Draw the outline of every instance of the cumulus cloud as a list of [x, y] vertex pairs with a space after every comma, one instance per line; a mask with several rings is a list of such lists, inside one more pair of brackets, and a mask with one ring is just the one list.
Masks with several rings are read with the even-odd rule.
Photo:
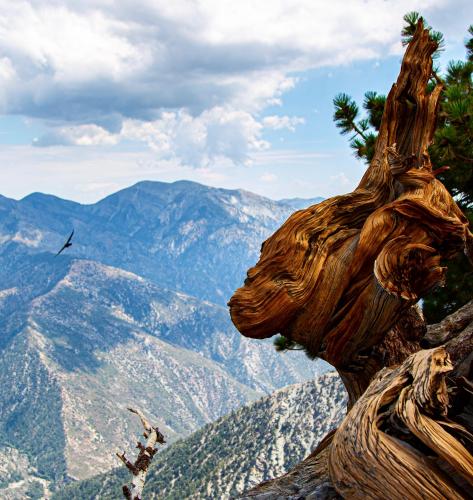
[[251, 152], [268, 148], [269, 144], [261, 138], [262, 126], [249, 112], [221, 107], [214, 107], [195, 117], [183, 109], [177, 112], [164, 112], [159, 119], [147, 122], [131, 120], [125, 122], [122, 132], [123, 137], [131, 138], [145, 142], [163, 158], [179, 158], [187, 165], [205, 166], [217, 159], [229, 158], [236, 163], [244, 164], [249, 162]]
[[46, 133], [39, 137], [33, 140], [33, 145], [39, 147], [46, 147], [60, 145], [80, 145], [84, 146], [99, 145], [109, 145], [118, 144], [119, 136], [111, 133], [102, 127], [94, 124], [83, 125], [59, 127]]
[[115, 145], [121, 140], [135, 140], [146, 144], [163, 160], [179, 160], [184, 164], [203, 168], [218, 160], [229, 159], [237, 164], [249, 164], [251, 153], [269, 148], [269, 143], [262, 139], [262, 131], [265, 126], [261, 123], [249, 112], [221, 107], [214, 107], [194, 117], [184, 109], [162, 112], [158, 119], [147, 121], [132, 119], [124, 120], [119, 133], [114, 134], [96, 124], [58, 127], [33, 140], [33, 146], [46, 147], [61, 145]]
[[[51, 130], [35, 142], [39, 146], [58, 144], [112, 144], [125, 138], [142, 138], [159, 152], [181, 154], [189, 161], [200, 160], [204, 163], [222, 155], [238, 162], [246, 162], [250, 151], [268, 147], [261, 139], [261, 127], [293, 129], [300, 121], [293, 117], [259, 117], [267, 106], [280, 103], [284, 93], [298, 83], [293, 74], [311, 68], [343, 64], [362, 59], [378, 59], [399, 48], [398, 40], [403, 13], [416, 8], [432, 18], [444, 10], [447, 0], [346, 0], [342, 2], [291, 0], [252, 1], [206, 0], [201, 2], [156, 0], [23, 0], [16, 2], [0, 0], [0, 113], [17, 114], [40, 120]], [[456, 6], [456, 18], [469, 11], [469, 0], [459, 0]]]
[[330, 181], [332, 185], [344, 187], [350, 185], [351, 181], [345, 173], [346, 172], [341, 172], [335, 175], [331, 176], [330, 177]]

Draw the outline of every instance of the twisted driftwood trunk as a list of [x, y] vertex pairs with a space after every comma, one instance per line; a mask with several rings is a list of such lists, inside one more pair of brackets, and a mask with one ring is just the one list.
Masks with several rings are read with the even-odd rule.
[[[333, 198], [292, 215], [277, 232], [263, 244], [259, 262], [249, 271], [244, 286], [236, 291], [229, 303], [232, 319], [243, 335], [262, 339], [280, 333], [336, 367], [349, 393], [351, 410], [338, 431], [327, 439], [323, 448], [290, 474], [298, 474], [317, 461], [322, 488], [315, 498], [331, 498], [340, 495], [350, 498], [464, 498], [473, 488], [471, 362], [473, 334], [463, 323], [471, 324], [469, 309], [451, 319], [450, 328], [444, 325], [428, 332], [416, 303], [429, 290], [443, 283], [446, 269], [441, 263], [460, 251], [473, 255], [473, 236], [468, 228], [468, 221], [432, 170], [428, 150], [435, 130], [438, 101], [442, 88], [439, 83], [429, 94], [427, 85], [432, 75], [432, 54], [437, 48], [421, 21], [404, 57], [399, 77], [388, 96], [373, 159], [355, 192]], [[464, 338], [457, 340], [460, 330]], [[447, 380], [453, 380], [449, 390]]]

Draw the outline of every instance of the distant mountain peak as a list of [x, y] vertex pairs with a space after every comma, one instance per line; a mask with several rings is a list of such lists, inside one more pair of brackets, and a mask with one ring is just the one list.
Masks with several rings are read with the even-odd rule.
[[[136, 401], [165, 427], [169, 440], [186, 435], [203, 424], [264, 393], [313, 375], [322, 369], [300, 353], [278, 354], [270, 342], [254, 342], [240, 335], [232, 325], [226, 305], [229, 296], [243, 281], [247, 269], [257, 260], [262, 242], [293, 212], [293, 207], [246, 191], [215, 188], [188, 181], [169, 183], [144, 181], [88, 206], [36, 192], [20, 201], [0, 199], [0, 381], [4, 390], [0, 398], [0, 440], [26, 455], [41, 477], [56, 482], [68, 477], [81, 478], [116, 465], [107, 444], [124, 445], [130, 438], [127, 405]], [[56, 258], [56, 253], [74, 227], [73, 245]], [[0, 484], [0, 497], [5, 497]]]
[[181, 180], [172, 183], [145, 180], [112, 194], [94, 204], [83, 205], [47, 194], [33, 193], [18, 202], [1, 203], [0, 232], [0, 254], [2, 250], [2, 242], [18, 242], [25, 250], [56, 253], [71, 230], [75, 229], [73, 245], [57, 259], [76, 257], [94, 260], [141, 275], [164, 286], [220, 304], [225, 305], [232, 292], [243, 282], [246, 270], [256, 262], [262, 242], [295, 210], [317, 199], [305, 200], [298, 199], [275, 201], [245, 190], [210, 187], [193, 181]]
[[326, 198], [321, 197], [307, 198], [294, 198], [289, 198], [277, 200], [280, 202], [297, 210], [303, 209], [321, 202]]

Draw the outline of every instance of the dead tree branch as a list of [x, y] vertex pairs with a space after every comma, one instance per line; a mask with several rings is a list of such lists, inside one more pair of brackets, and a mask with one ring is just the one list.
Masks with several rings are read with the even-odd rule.
[[125, 452], [121, 453], [116, 453], [117, 456], [133, 475], [131, 487], [124, 485], [122, 489], [124, 497], [128, 500], [141, 500], [148, 470], [151, 462], [154, 456], [157, 451], [156, 444], [165, 444], [164, 437], [157, 427], [153, 427], [142, 413], [138, 410], [132, 408], [128, 408], [129, 411], [139, 416], [144, 429], [143, 435], [147, 440], [145, 445], [138, 441], [137, 446], [139, 453], [134, 463], [130, 462], [125, 456]]
[[[351, 373], [362, 370], [373, 349], [383, 342], [386, 335], [416, 302], [432, 288], [443, 285], [446, 269], [440, 262], [472, 247], [473, 237], [468, 228], [468, 221], [444, 186], [433, 174], [428, 151], [435, 130], [438, 101], [442, 87], [438, 84], [430, 94], [426, 91], [432, 68], [431, 55], [437, 47], [421, 24], [406, 51], [398, 79], [388, 95], [373, 158], [358, 187], [351, 193], [328, 199], [314, 206], [295, 212], [278, 231], [264, 242], [259, 262], [248, 271], [244, 286], [236, 291], [229, 303], [232, 320], [243, 335], [254, 338], [266, 338], [278, 333], [304, 347], [313, 355], [328, 361], [340, 372]], [[365, 380], [362, 387], [347, 387], [352, 403], [366, 388], [370, 380]]]

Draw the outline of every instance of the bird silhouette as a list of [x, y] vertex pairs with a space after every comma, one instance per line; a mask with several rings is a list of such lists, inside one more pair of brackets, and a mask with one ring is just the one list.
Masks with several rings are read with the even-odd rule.
[[71, 246], [73, 246], [72, 245], [71, 241], [74, 233], [74, 230], [72, 230], [72, 231], [64, 245], [62, 247], [56, 255], [57, 256], [62, 253], [65, 249]]

